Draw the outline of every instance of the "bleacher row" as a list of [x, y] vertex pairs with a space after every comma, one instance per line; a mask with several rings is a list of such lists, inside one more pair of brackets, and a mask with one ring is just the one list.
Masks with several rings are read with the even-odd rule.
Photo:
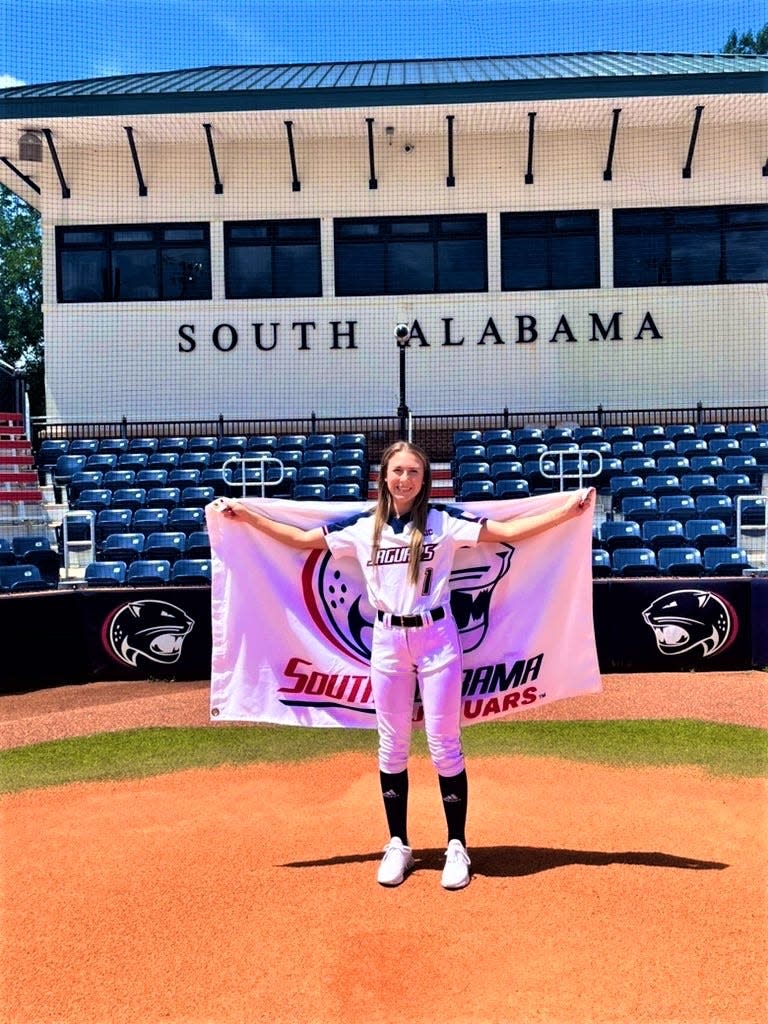
[[456, 494], [460, 501], [523, 497], [581, 483], [596, 486], [606, 508], [606, 517], [595, 526], [593, 541], [593, 576], [665, 576], [739, 575], [753, 566], [745, 550], [737, 544], [737, 518], [743, 527], [767, 523], [763, 480], [768, 471], [768, 423], [691, 424], [504, 430], [455, 432], [452, 470]]
[[44, 439], [36, 452], [35, 465], [41, 486], [52, 486], [58, 503], [64, 508], [62, 525], [56, 529], [56, 545], [43, 536], [21, 537], [0, 544], [0, 593], [57, 587], [65, 549], [90, 545], [94, 557], [84, 568], [83, 581], [89, 586], [210, 583], [211, 573], [210, 548], [203, 508], [217, 496], [240, 493], [287, 497], [299, 500], [358, 500], [367, 494], [368, 468], [366, 436], [362, 433], [318, 434], [135, 437]]

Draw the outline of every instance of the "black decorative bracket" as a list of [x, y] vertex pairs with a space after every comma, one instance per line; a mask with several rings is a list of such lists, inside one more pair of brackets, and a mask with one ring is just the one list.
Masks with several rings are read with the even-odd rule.
[[527, 168], [524, 180], [526, 185], [534, 184], [533, 167], [534, 137], [536, 112], [529, 112], [528, 117], [528, 145]]
[[448, 170], [446, 181], [446, 187], [455, 187], [454, 164], [453, 125], [455, 115], [446, 115], [447, 129]]
[[143, 176], [133, 132], [133, 128], [128, 126], [123, 126], [127, 136], [135, 172], [139, 188], [139, 197], [146, 197], [147, 193], [147, 188]]
[[53, 139], [51, 130], [47, 128], [40, 129], [46, 140], [48, 147], [60, 184], [62, 198], [67, 199], [71, 198], [71, 191], [66, 182]]
[[369, 181], [368, 186], [370, 190], [376, 190], [378, 185], [375, 173], [374, 150], [373, 130], [374, 118], [366, 118], [367, 127], [368, 143], [369, 169]]
[[33, 179], [25, 174], [15, 166], [9, 158], [5, 157], [0, 157], [0, 161], [6, 165], [9, 169], [38, 194], [42, 194], [40, 188]]
[[301, 184], [298, 176], [296, 156], [292, 130], [293, 122], [287, 119], [284, 123], [286, 129], [292, 176], [292, 192], [299, 192], [301, 189]]
[[214, 191], [217, 196], [223, 194], [224, 188], [220, 176], [212, 135], [212, 125], [204, 122], [203, 127], [206, 134], [207, 145], [214, 181]]
[[618, 125], [621, 112], [621, 108], [615, 108], [613, 111], [613, 118], [606, 164], [603, 174], [603, 181], [612, 181], [612, 168], [615, 150], [616, 141], [618, 130]]
[[691, 179], [692, 164], [701, 118], [704, 107], [698, 104], [695, 109], [694, 123], [693, 124], [686, 163], [682, 170], [682, 177], [685, 179]]

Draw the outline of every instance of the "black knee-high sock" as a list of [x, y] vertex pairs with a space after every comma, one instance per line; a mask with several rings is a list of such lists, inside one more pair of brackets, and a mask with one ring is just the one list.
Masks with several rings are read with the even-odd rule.
[[399, 773], [391, 774], [380, 771], [380, 778], [381, 788], [389, 831], [391, 837], [399, 837], [405, 845], [408, 845], [407, 828], [407, 811], [409, 782], [407, 769]]
[[466, 846], [465, 828], [466, 824], [468, 792], [468, 785], [466, 771], [462, 770], [458, 775], [450, 777], [438, 775], [440, 789], [448, 832], [448, 840], [457, 839]]

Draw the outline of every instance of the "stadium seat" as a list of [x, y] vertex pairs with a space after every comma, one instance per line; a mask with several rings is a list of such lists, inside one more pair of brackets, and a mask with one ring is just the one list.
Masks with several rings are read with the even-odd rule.
[[724, 467], [723, 459], [719, 455], [709, 452], [692, 455], [689, 460], [690, 472], [697, 474], [714, 474], [722, 470]]
[[619, 458], [624, 459], [629, 456], [636, 455], [642, 455], [644, 450], [642, 442], [638, 441], [633, 438], [622, 438], [610, 442], [612, 453]]
[[100, 452], [87, 456], [85, 470], [98, 470], [102, 472], [113, 470], [118, 468], [118, 458], [117, 454], [100, 453]]
[[618, 441], [625, 440], [632, 440], [634, 437], [634, 431], [631, 425], [616, 425], [606, 426], [603, 432], [605, 440], [612, 444]]
[[194, 507], [203, 508], [212, 502], [217, 495], [214, 487], [210, 485], [202, 485], [184, 487], [180, 492], [179, 500], [175, 504], [187, 507]]
[[128, 449], [129, 453], [146, 454], [147, 456], [157, 450], [159, 445], [159, 439], [154, 437], [146, 436], [139, 436], [130, 439]]
[[524, 470], [522, 463], [516, 460], [500, 460], [490, 463], [490, 475], [492, 480], [497, 483], [501, 480], [521, 480], [525, 478]]
[[206, 530], [194, 531], [188, 535], [185, 554], [187, 558], [196, 559], [205, 559], [210, 560], [211, 556], [210, 539]]
[[0, 565], [0, 592], [13, 593], [51, 589], [53, 585], [45, 580], [37, 566], [29, 564], [17, 564], [15, 565]]
[[334, 465], [357, 465], [364, 467], [367, 462], [367, 457], [364, 449], [359, 447], [337, 447], [335, 451], [333, 462]]
[[129, 450], [127, 453], [121, 454], [118, 458], [117, 469], [130, 469], [136, 472], [146, 468], [148, 460], [148, 454], [144, 452], [134, 451]]
[[472, 444], [465, 443], [455, 447], [453, 460], [456, 465], [466, 461], [487, 461], [486, 446], [480, 443]]
[[659, 518], [659, 511], [657, 499], [649, 495], [628, 495], [621, 500], [620, 511], [623, 519], [632, 520], [641, 524], [646, 520]]
[[150, 560], [166, 560], [172, 564], [185, 554], [187, 535], [181, 531], [158, 531], [149, 534], [146, 538], [142, 558]]
[[741, 440], [758, 436], [756, 423], [749, 421], [744, 422], [737, 422], [726, 425], [726, 436]]
[[735, 473], [725, 472], [720, 474], [716, 478], [717, 490], [729, 496], [733, 499], [741, 495], [752, 495], [758, 493], [758, 487], [745, 473]]
[[123, 437], [112, 437], [110, 438], [103, 438], [99, 440], [99, 445], [98, 449], [99, 453], [119, 455], [127, 451], [129, 444], [128, 439]]
[[684, 542], [684, 533], [683, 526], [678, 520], [670, 519], [656, 519], [643, 522], [641, 526], [641, 532], [644, 543], [658, 554], [663, 547], [680, 547]]
[[606, 550], [602, 548], [593, 548], [592, 553], [592, 574], [593, 578], [606, 578], [611, 576], [612, 572], [610, 553]]
[[85, 471], [87, 456], [81, 453], [68, 453], [58, 457], [52, 471], [52, 482], [55, 488], [68, 488], [74, 474]]
[[114, 506], [98, 512], [96, 516], [95, 533], [96, 544], [100, 547], [106, 537], [114, 533], [123, 533], [130, 532], [132, 525], [133, 511], [129, 508], [118, 508]]
[[751, 564], [745, 550], [740, 547], [731, 546], [719, 548], [711, 547], [703, 551], [704, 575], [723, 576], [741, 576], [745, 570], [751, 568]]
[[302, 434], [289, 434], [279, 436], [277, 442], [277, 450], [299, 450], [303, 451], [306, 448], [307, 436]]
[[602, 427], [598, 426], [583, 426], [574, 428], [573, 434], [574, 438], [581, 447], [591, 447], [591, 443], [604, 440], [604, 433]]
[[101, 545], [99, 556], [99, 561], [122, 561], [129, 565], [142, 556], [145, 542], [145, 538], [143, 534], [133, 531], [122, 533], [112, 533], [106, 536]]
[[611, 477], [608, 483], [608, 490], [611, 500], [612, 506], [615, 510], [619, 508], [621, 503], [622, 499], [633, 494], [642, 494], [647, 493], [643, 478], [637, 475], [618, 474]]
[[638, 475], [644, 478], [658, 471], [656, 460], [651, 456], [643, 454], [628, 456], [623, 459], [623, 469], [625, 474], [630, 475]]
[[660, 439], [664, 439], [665, 435], [663, 426], [659, 424], [645, 424], [636, 426], [634, 430], [634, 437], [641, 441], [645, 442], [653, 438]]
[[122, 487], [135, 486], [135, 481], [136, 473], [133, 469], [127, 468], [117, 469], [108, 471], [103, 474], [101, 482], [103, 486], [112, 490]]
[[756, 484], [762, 478], [763, 472], [763, 468], [759, 466], [754, 455], [743, 453], [726, 455], [723, 461], [725, 471], [732, 473], [741, 473], [747, 476], [752, 484]]
[[501, 441], [493, 441], [486, 444], [486, 458], [492, 466], [495, 462], [502, 461], [517, 460], [517, 446], [511, 442]]
[[683, 494], [664, 494], [659, 496], [658, 503], [660, 518], [676, 519], [682, 523], [697, 516], [695, 500], [691, 495]]
[[202, 451], [185, 451], [180, 457], [177, 470], [193, 469], [201, 473], [210, 466], [210, 457], [209, 453]]
[[330, 481], [331, 471], [331, 467], [327, 465], [303, 465], [297, 470], [296, 479], [297, 483], [322, 483], [327, 485]]
[[232, 493], [232, 476], [230, 472], [222, 469], [207, 468], [201, 472], [200, 485], [212, 488], [216, 497], [225, 496]]
[[306, 449], [327, 449], [334, 450], [337, 444], [337, 439], [335, 433], [312, 433], [307, 436]]
[[666, 494], [671, 494], [682, 493], [682, 489], [679, 478], [674, 474], [652, 474], [645, 478], [645, 486], [648, 492], [658, 499], [660, 497]]
[[472, 480], [489, 481], [491, 478], [491, 470], [488, 461], [473, 460], [469, 460], [458, 464], [456, 476], [460, 487], [464, 482]]
[[564, 426], [557, 426], [544, 429], [542, 437], [545, 443], [549, 446], [556, 442], [569, 441], [574, 442], [574, 433], [572, 428]]
[[148, 507], [144, 506], [134, 511], [131, 526], [133, 531], [142, 533], [145, 538], [151, 534], [165, 529], [168, 525], [169, 517], [169, 513], [168, 509], [160, 507]]
[[358, 448], [362, 448], [365, 452], [367, 448], [367, 443], [365, 434], [360, 432], [342, 432], [337, 435], [337, 448], [351, 447]]
[[723, 547], [732, 546], [732, 540], [722, 520], [712, 517], [713, 518], [694, 519], [688, 520], [684, 525], [684, 534], [687, 541], [698, 548], [703, 554], [707, 548], [714, 546]]
[[751, 438], [746, 438], [741, 443], [741, 453], [754, 457], [758, 465], [766, 471], [768, 471], [768, 435]]
[[147, 468], [135, 472], [134, 486], [142, 487], [146, 489], [153, 487], [158, 487], [167, 486], [169, 471], [164, 468]]
[[690, 463], [690, 459], [686, 456], [678, 454], [665, 454], [657, 456], [657, 465], [659, 474], [671, 474], [679, 477], [681, 474], [690, 472], [691, 468]]
[[335, 462], [335, 454], [332, 448], [306, 448], [302, 461], [302, 465], [306, 466], [315, 465], [324, 465], [330, 467]]
[[182, 531], [187, 535], [205, 528], [206, 522], [204, 509], [200, 507], [188, 506], [182, 504], [171, 509], [168, 513], [166, 528], [173, 531]]
[[717, 437], [726, 436], [726, 429], [724, 424], [720, 423], [700, 423], [695, 426], [696, 437], [708, 441]]
[[644, 441], [643, 446], [644, 452], [652, 457], [657, 458], [662, 455], [674, 455], [676, 451], [674, 441], [667, 438], [652, 438]]
[[35, 457], [35, 465], [38, 471], [41, 482], [44, 482], [45, 477], [52, 474], [54, 468], [59, 457], [67, 454], [69, 446], [69, 439], [43, 439], [40, 444]]
[[638, 548], [643, 546], [642, 536], [639, 524], [631, 520], [604, 520], [598, 527], [598, 536], [601, 546], [612, 553], [619, 548], [627, 548], [631, 547]]
[[683, 492], [695, 498], [702, 494], [713, 494], [718, 492], [719, 488], [714, 476], [709, 473], [688, 473], [682, 474], [679, 478], [679, 485]]
[[218, 438], [214, 435], [197, 435], [189, 437], [187, 445], [187, 452], [204, 452], [210, 454], [217, 450]]
[[334, 464], [330, 469], [329, 483], [356, 483], [362, 488], [364, 477], [363, 467], [355, 464]]
[[212, 574], [211, 560], [199, 559], [179, 558], [171, 567], [171, 583], [175, 585], [210, 585]]
[[235, 454], [243, 454], [247, 446], [247, 437], [244, 435], [221, 435], [217, 441], [217, 451]]
[[512, 443], [513, 435], [511, 430], [507, 428], [490, 428], [482, 431], [481, 439], [481, 443], [486, 445], [499, 443], [504, 444]]
[[119, 586], [125, 583], [127, 567], [125, 561], [99, 561], [89, 563], [86, 567], [84, 573], [84, 579], [87, 587], [102, 587]]
[[666, 437], [674, 442], [682, 439], [695, 437], [695, 427], [691, 424], [681, 423], [675, 424], [668, 424], [665, 428], [664, 432]]
[[721, 457], [721, 458], [728, 454], [739, 453], [742, 449], [738, 439], [727, 437], [716, 437], [708, 442], [709, 452], [714, 455]]
[[702, 556], [697, 548], [689, 546], [680, 546], [676, 547], [664, 547], [657, 552], [657, 561], [661, 575], [668, 576], [697, 577], [702, 575], [704, 570]]
[[293, 499], [299, 501], [311, 500], [318, 501], [322, 501], [326, 499], [326, 485], [321, 483], [301, 483], [297, 482], [293, 490]]
[[11, 542], [8, 538], [0, 536], [0, 565], [11, 565], [16, 564], [17, 559], [12, 547]]
[[701, 494], [695, 500], [695, 516], [689, 517], [702, 519], [713, 518], [720, 518], [729, 530], [733, 525], [735, 513], [734, 504], [730, 496], [720, 493], [715, 494]]
[[482, 443], [482, 432], [478, 430], [467, 429], [454, 431], [452, 440], [454, 449], [459, 445], [464, 444], [475, 444]]
[[60, 552], [53, 547], [47, 536], [32, 536], [30, 537], [13, 537], [11, 544], [18, 564], [35, 566], [39, 571], [44, 581], [54, 586], [58, 585], [63, 560]]
[[188, 438], [185, 436], [165, 436], [158, 439], [157, 452], [174, 452], [180, 456], [187, 450], [188, 444]]
[[174, 469], [167, 475], [166, 484], [169, 486], [177, 486], [181, 488], [192, 486], [198, 486], [200, 483], [200, 469], [196, 468], [185, 468]]
[[273, 453], [277, 446], [277, 436], [270, 434], [256, 434], [247, 437], [245, 452], [246, 454], [256, 451]]
[[461, 482], [458, 496], [460, 501], [467, 502], [490, 499], [495, 496], [494, 483], [489, 479], [470, 478]]
[[99, 470], [85, 471], [74, 473], [67, 487], [68, 500], [71, 505], [79, 497], [83, 490], [100, 488], [103, 484], [104, 473]]
[[148, 456], [147, 469], [163, 469], [167, 472], [178, 467], [180, 460], [180, 454], [176, 452], [159, 450]]
[[171, 567], [169, 561], [160, 559], [145, 559], [141, 558], [134, 561], [128, 565], [126, 573], [126, 583], [132, 586], [155, 585], [163, 585], [169, 583], [171, 578]]
[[676, 449], [678, 454], [683, 455], [689, 458], [694, 455], [699, 454], [706, 454], [708, 450], [708, 445], [706, 440], [700, 437], [694, 438], [686, 437], [676, 442]]
[[146, 499], [145, 503], [147, 507], [162, 507], [169, 510], [181, 503], [181, 490], [177, 487], [150, 487], [147, 491]]
[[618, 548], [611, 555], [613, 573], [615, 576], [626, 577], [653, 577], [659, 574], [658, 564], [654, 550], [644, 547], [636, 548]]
[[112, 506], [116, 508], [127, 508], [134, 511], [146, 504], [146, 489], [141, 487], [134, 487], [132, 488], [123, 488], [113, 491], [112, 500]]
[[105, 488], [86, 488], [81, 490], [71, 507], [78, 511], [91, 510], [97, 513], [102, 510], [109, 507], [112, 503], [113, 491]]
[[87, 457], [98, 453], [98, 449], [99, 443], [97, 438], [76, 438], [70, 440], [68, 454], [80, 454]]
[[494, 482], [494, 493], [496, 498], [507, 500], [530, 497], [530, 490], [528, 481], [524, 479], [518, 479], [502, 478]]
[[334, 482], [328, 484], [326, 492], [328, 500], [343, 501], [360, 501], [362, 496], [359, 483], [353, 482], [342, 483], [340, 482]]

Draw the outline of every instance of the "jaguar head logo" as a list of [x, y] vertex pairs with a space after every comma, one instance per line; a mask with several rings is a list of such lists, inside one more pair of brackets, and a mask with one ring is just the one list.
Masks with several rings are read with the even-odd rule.
[[103, 632], [104, 645], [116, 659], [135, 668], [140, 657], [164, 665], [175, 664], [180, 658], [184, 641], [194, 625], [194, 621], [181, 609], [167, 602], [159, 600], [137, 600], [121, 606], [106, 621]]
[[734, 639], [738, 630], [738, 622], [733, 608], [719, 596], [709, 591], [693, 589], [668, 592], [655, 600], [643, 612], [643, 618], [653, 631], [658, 649], [663, 655], [680, 655], [699, 648], [703, 657], [709, 657], [729, 646]]

